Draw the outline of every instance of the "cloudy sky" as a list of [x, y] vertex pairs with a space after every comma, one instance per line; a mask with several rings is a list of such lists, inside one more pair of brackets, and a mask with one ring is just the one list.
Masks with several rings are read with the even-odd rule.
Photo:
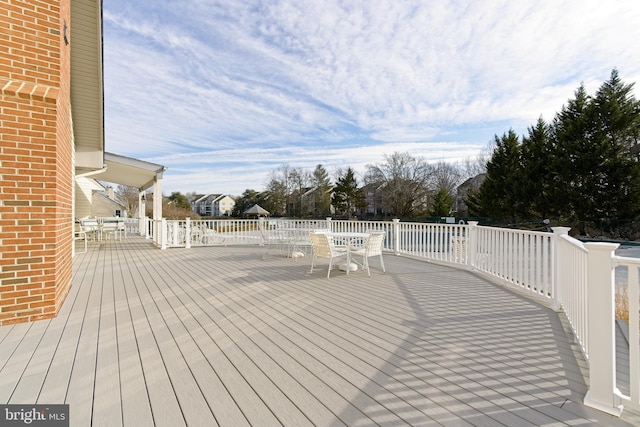
[[432, 162], [471, 159], [511, 127], [521, 134], [541, 116], [549, 121], [582, 82], [592, 94], [616, 67], [625, 83], [640, 82], [640, 0], [466, 0], [179, 0], [103, 0], [106, 151], [165, 165], [164, 191], [240, 194], [246, 189], [263, 190], [269, 174], [284, 164], [309, 170], [322, 163], [330, 173], [349, 165], [362, 174], [366, 164], [383, 162], [385, 153], [408, 152]]

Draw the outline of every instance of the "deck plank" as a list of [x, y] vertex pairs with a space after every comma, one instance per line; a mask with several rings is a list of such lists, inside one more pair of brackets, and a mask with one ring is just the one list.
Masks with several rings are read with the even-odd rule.
[[558, 315], [544, 306], [468, 272], [401, 257], [385, 256], [386, 274], [373, 267], [371, 277], [360, 271], [347, 275], [336, 270], [327, 280], [325, 267], [309, 273], [309, 259], [290, 259], [275, 253], [263, 258], [262, 248], [237, 246], [160, 250], [141, 238], [131, 236], [121, 241], [91, 242], [88, 253], [75, 256], [72, 288], [57, 319], [0, 328], [0, 402], [70, 403], [73, 425], [173, 426], [228, 425], [423, 425], [488, 426], [509, 425], [592, 425], [629, 426], [638, 420], [627, 415], [619, 420], [583, 406], [585, 364], [566, 335], [566, 326]]
[[29, 369], [30, 363], [41, 339], [44, 332], [49, 324], [48, 321], [34, 323], [22, 328], [24, 330], [16, 334], [15, 339], [9, 339], [2, 345], [7, 347], [6, 352], [3, 356], [7, 359], [0, 371], [0, 401], [8, 401], [12, 400], [16, 389], [24, 376], [25, 381], [29, 381], [30, 377], [24, 375], [24, 372]]
[[[99, 324], [95, 372], [95, 379], [92, 416], [92, 426], [118, 427], [123, 425], [121, 388], [119, 370], [119, 340], [116, 323], [115, 306], [116, 302], [114, 292], [117, 285], [114, 280], [114, 271], [110, 266], [115, 264], [114, 251], [109, 250], [105, 256], [101, 268], [96, 268], [96, 275], [103, 274], [96, 278], [102, 283], [99, 308]], [[102, 244], [107, 245], [114, 244], [110, 239]], [[129, 384], [123, 384], [125, 388]]]
[[[22, 377], [10, 400], [13, 403], [31, 403], [39, 401], [41, 391], [48, 374], [49, 374], [52, 361], [60, 346], [60, 341], [65, 330], [68, 318], [72, 310], [78, 295], [77, 285], [72, 287], [67, 298], [69, 302], [61, 307], [56, 321], [48, 320], [41, 323], [47, 326], [45, 330], [41, 331], [41, 339], [33, 353], [33, 357], [28, 366], [23, 373]], [[89, 269], [90, 263], [75, 263], [73, 271], [73, 276], [76, 280], [85, 275]]]
[[[115, 273], [113, 279], [118, 352], [118, 373], [121, 385], [122, 425], [133, 425], [142, 427], [154, 425], [153, 416], [144, 372], [134, 322], [134, 314], [140, 305], [135, 298], [129, 296], [129, 285], [133, 283], [130, 267]], [[119, 250], [114, 261], [121, 265], [128, 265], [127, 253]]]
[[[142, 268], [136, 282], [137, 295], [140, 300], [140, 306], [146, 318], [145, 322], [149, 327], [149, 333], [143, 336], [149, 342], [141, 348], [144, 355], [148, 345], [151, 349], [148, 355], [149, 364], [145, 367], [145, 372], [151, 385], [150, 390], [155, 388], [153, 384], [158, 381], [162, 382], [165, 387], [170, 387], [171, 392], [157, 393], [151, 397], [155, 421], [164, 425], [172, 425], [167, 420], [172, 419], [179, 425], [218, 425], [209, 409], [208, 404], [202, 397], [192, 373], [185, 361], [180, 348], [175, 340], [172, 328], [177, 322], [164, 300], [162, 295], [155, 287], [154, 278], [141, 262]], [[164, 408], [168, 404], [174, 407], [170, 411]]]
[[[233, 338], [228, 336], [218, 325], [210, 325], [215, 326], [214, 330], [209, 332], [217, 346], [223, 349], [229, 360], [233, 361], [235, 368], [224, 360], [215, 360], [223, 365], [220, 373], [232, 377], [225, 383], [229, 387], [233, 387], [239, 394], [232, 398], [226, 395], [226, 390], [220, 383], [218, 393], [208, 388], [214, 385], [209, 382], [202, 383], [208, 389], [206, 393], [215, 395], [217, 400], [232, 399], [235, 407], [239, 402], [243, 402], [242, 413], [253, 423], [273, 424], [278, 422], [276, 417], [265, 405], [263, 400], [269, 398], [273, 390], [268, 389], [264, 392], [264, 396], [259, 395], [255, 388], [262, 386], [264, 380], [256, 370], [252, 368], [246, 357], [235, 344]], [[189, 325], [194, 325], [194, 320], [189, 318], [191, 310], [187, 312], [183, 311], [184, 306], [174, 294], [178, 287], [173, 287], [164, 280], [169, 276], [170, 272], [166, 270], [161, 272], [149, 271], [149, 274], [154, 276], [154, 282], [166, 300], [163, 313], [171, 311], [176, 320], [174, 327], [182, 338], [180, 342], [191, 350], [184, 353], [190, 357], [199, 352], [184, 325], [180, 323], [179, 318], [171, 307], [175, 307], [181, 311]], [[232, 407], [223, 407], [216, 404], [216, 411], [222, 412], [232, 410]], [[234, 372], [238, 365], [242, 365], [246, 372], [242, 375], [238, 372]], [[251, 378], [250, 387], [244, 387], [243, 384], [246, 380], [245, 376]], [[220, 414], [221, 419], [228, 419], [228, 414]], [[295, 408], [286, 408], [291, 410], [290, 417], [295, 413]]]
[[[74, 409], [70, 411], [70, 425], [91, 425], [93, 421], [93, 410], [96, 403], [94, 399], [97, 361], [101, 315], [101, 305], [103, 288], [110, 285], [103, 282], [104, 257], [108, 252], [108, 248], [101, 244], [98, 250], [102, 253], [98, 261], [94, 265], [94, 269], [87, 277], [88, 282], [83, 282], [82, 286], [90, 286], [90, 292], [83, 309], [82, 318], [77, 320], [81, 322], [77, 345], [67, 389], [65, 402], [70, 404], [74, 402]], [[113, 403], [117, 405], [120, 399], [118, 394]]]

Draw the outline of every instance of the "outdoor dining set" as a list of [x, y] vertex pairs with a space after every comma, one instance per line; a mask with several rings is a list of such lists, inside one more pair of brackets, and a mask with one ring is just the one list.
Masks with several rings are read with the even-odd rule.
[[294, 258], [305, 257], [310, 250], [311, 262], [310, 274], [320, 258], [328, 260], [327, 278], [329, 278], [332, 270], [337, 267], [348, 275], [350, 271], [366, 270], [370, 277], [369, 257], [379, 257], [381, 270], [385, 271], [382, 255], [385, 235], [385, 231], [359, 232], [333, 232], [329, 230], [320, 229], [312, 230], [296, 228], [280, 228], [261, 232], [266, 255], [269, 246], [278, 246], [286, 249], [287, 256]]
[[127, 235], [127, 230], [124, 218], [116, 217], [98, 217], [77, 219], [74, 234], [74, 240], [84, 242], [84, 253], [87, 249], [87, 242], [90, 240], [94, 241], [111, 240], [120, 240]]

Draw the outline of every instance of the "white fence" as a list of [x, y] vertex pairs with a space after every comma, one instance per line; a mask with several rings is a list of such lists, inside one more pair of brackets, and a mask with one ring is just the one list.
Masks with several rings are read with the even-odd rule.
[[[467, 224], [441, 224], [366, 221], [315, 220], [263, 219], [255, 220], [217, 220], [141, 221], [140, 232], [155, 241], [161, 248], [240, 244], [263, 245], [267, 233], [280, 229], [314, 230], [327, 229], [336, 232], [386, 231], [385, 250], [398, 255], [406, 255], [444, 263], [475, 271], [498, 282], [546, 301], [549, 306], [565, 313], [576, 339], [589, 364], [589, 390], [585, 399], [585, 404], [615, 415], [620, 415], [624, 406], [640, 411], [640, 367], [638, 271], [640, 259], [618, 257], [613, 254], [618, 244], [600, 243], [582, 243], [568, 236], [569, 228], [555, 227], [552, 233], [483, 227], [471, 222]], [[628, 287], [628, 302], [630, 315], [629, 342], [629, 360], [623, 362], [628, 367], [628, 394], [622, 394], [617, 385], [615, 307], [616, 267], [619, 278], [624, 276]]]

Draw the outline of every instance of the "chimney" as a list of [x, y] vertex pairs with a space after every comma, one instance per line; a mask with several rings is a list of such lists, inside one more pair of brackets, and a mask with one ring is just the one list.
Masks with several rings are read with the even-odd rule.
[[115, 199], [114, 192], [114, 188], [111, 186], [110, 185], [107, 189], [108, 191], [108, 195], [109, 199], [113, 200]]

